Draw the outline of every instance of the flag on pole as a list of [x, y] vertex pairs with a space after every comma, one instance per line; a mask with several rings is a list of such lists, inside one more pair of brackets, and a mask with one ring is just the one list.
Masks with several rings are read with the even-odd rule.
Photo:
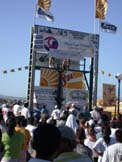
[[41, 7], [37, 5], [36, 10], [36, 15], [34, 16], [41, 18], [43, 18], [49, 21], [54, 21], [54, 18], [52, 14], [48, 11], [47, 11]]
[[102, 19], [106, 19], [105, 18], [107, 12], [108, 6], [108, 4], [107, 0], [96, 0], [96, 18]]
[[116, 26], [109, 23], [103, 22], [101, 22], [101, 31], [111, 33], [116, 33], [117, 29], [117, 27]]
[[38, 6], [41, 7], [46, 10], [50, 10], [49, 9], [51, 5], [51, 0], [38, 0]]

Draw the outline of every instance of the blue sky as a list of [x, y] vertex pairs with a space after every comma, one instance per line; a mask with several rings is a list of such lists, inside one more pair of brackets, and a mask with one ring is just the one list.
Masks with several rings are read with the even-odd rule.
[[[28, 71], [24, 69], [24, 66], [28, 65], [29, 63], [30, 38], [31, 34], [31, 27], [35, 24], [72, 30], [90, 33], [94, 33], [94, 27], [95, 29], [95, 33], [99, 33], [98, 23], [99, 24], [98, 19], [94, 19], [95, 4], [95, 0], [52, 0], [52, 4], [50, 10], [50, 12], [55, 16], [55, 22], [48, 22], [42, 19], [34, 19], [35, 7], [37, 0], [20, 0], [22, 1], [14, 0], [9, 1], [5, 0], [1, 0], [0, 7], [0, 94], [25, 97], [27, 93], [28, 77]], [[113, 34], [100, 32], [99, 57], [98, 96], [102, 96], [102, 83], [117, 84], [117, 80], [115, 78], [116, 73], [122, 73], [122, 40], [122, 7], [121, 9], [122, 4], [122, 0], [108, 0], [109, 6], [108, 4], [108, 9], [105, 21], [117, 26], [118, 28], [116, 34]], [[7, 74], [3, 74], [2, 70], [8, 70]], [[9, 70], [14, 68], [16, 72], [12, 73]], [[22, 67], [22, 71], [17, 70], [18, 67]], [[112, 77], [108, 77], [108, 73], [112, 73]], [[102, 70], [105, 71], [104, 76], [101, 72]]]

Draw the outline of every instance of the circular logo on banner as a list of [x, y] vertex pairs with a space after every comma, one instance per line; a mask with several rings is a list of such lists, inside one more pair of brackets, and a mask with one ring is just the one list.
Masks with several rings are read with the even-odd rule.
[[44, 45], [45, 49], [49, 51], [51, 49], [57, 49], [58, 47], [58, 41], [53, 37], [46, 37], [44, 41]]

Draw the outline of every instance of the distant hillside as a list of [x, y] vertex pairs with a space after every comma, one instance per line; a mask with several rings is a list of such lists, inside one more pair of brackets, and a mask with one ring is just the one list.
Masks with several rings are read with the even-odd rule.
[[26, 97], [16, 97], [3, 95], [0, 95], [1, 100], [2, 99], [6, 99], [17, 100], [21, 99], [19, 100], [23, 99], [22, 100], [26, 99]]
[[5, 103], [9, 103], [7, 102], [12, 103], [14, 101], [19, 101], [17, 100], [25, 101], [26, 99], [26, 97], [16, 97], [3, 95], [0, 95], [0, 105], [4, 104]]

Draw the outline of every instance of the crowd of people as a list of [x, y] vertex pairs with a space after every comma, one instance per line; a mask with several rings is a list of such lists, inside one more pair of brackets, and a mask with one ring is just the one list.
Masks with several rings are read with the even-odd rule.
[[56, 104], [54, 108], [50, 113], [45, 104], [40, 110], [36, 107], [33, 108], [33, 113], [30, 114], [30, 110], [27, 103], [16, 102], [12, 106], [5, 104], [3, 104], [0, 110], [0, 161], [3, 162], [122, 162], [122, 116], [120, 113], [117, 118], [119, 119], [111, 118], [104, 114], [102, 110], [96, 106], [90, 112], [86, 109], [78, 109], [75, 104], [68, 105], [63, 109], [59, 109]]

